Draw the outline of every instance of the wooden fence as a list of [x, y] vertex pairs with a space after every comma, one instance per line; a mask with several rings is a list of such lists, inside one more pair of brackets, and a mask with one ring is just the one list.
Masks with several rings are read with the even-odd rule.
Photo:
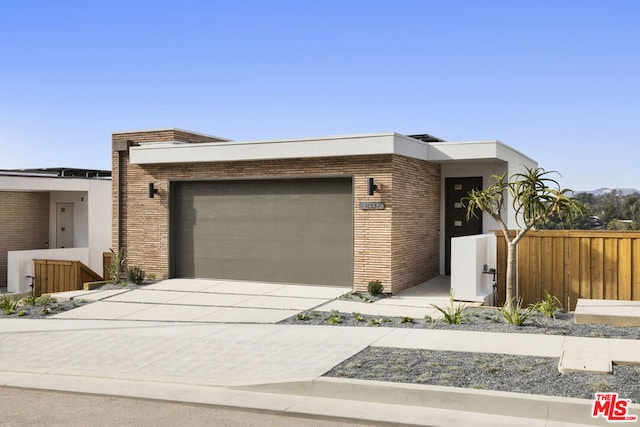
[[[620, 300], [640, 300], [640, 232], [583, 231], [575, 230], [542, 230], [528, 232], [518, 245], [517, 259], [518, 295], [523, 298], [525, 304], [543, 300], [545, 290], [559, 299], [565, 309], [574, 310], [578, 298]], [[500, 303], [504, 303], [507, 245], [502, 233], [497, 231], [498, 297]]]
[[35, 271], [34, 289], [36, 296], [48, 293], [71, 291], [83, 289], [84, 282], [101, 281], [102, 277], [93, 271], [88, 267], [79, 261], [53, 260], [34, 260], [34, 273]]
[[109, 280], [110, 278], [110, 272], [112, 261], [112, 256], [111, 252], [103, 252], [103, 280]]

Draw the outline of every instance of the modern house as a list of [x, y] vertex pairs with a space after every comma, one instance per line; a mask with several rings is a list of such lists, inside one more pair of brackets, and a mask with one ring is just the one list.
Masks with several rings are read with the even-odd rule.
[[[289, 283], [334, 285], [356, 290], [366, 290], [368, 281], [381, 280], [385, 292], [395, 293], [450, 271], [451, 237], [490, 232], [498, 227], [488, 215], [468, 220], [461, 200], [470, 189], [487, 186], [492, 174], [513, 174], [538, 165], [534, 160], [498, 141], [447, 142], [427, 134], [408, 136], [395, 133], [370, 134], [264, 141], [237, 141], [177, 129], [113, 132], [113, 214], [112, 247], [123, 247], [130, 266], [138, 266], [160, 278], [184, 277], [233, 279]], [[508, 227], [516, 228], [514, 211], [507, 212]]]
[[48, 168], [42, 169], [0, 170], [0, 287], [7, 287], [8, 292], [28, 292], [30, 281], [24, 277], [33, 274], [33, 259], [78, 260], [97, 272], [102, 272], [102, 253], [109, 250], [111, 242], [111, 171], [67, 168]]

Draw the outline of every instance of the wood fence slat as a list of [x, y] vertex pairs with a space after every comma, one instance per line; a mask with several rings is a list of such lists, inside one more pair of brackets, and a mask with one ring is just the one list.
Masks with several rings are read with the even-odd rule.
[[497, 270], [496, 283], [497, 281], [498, 304], [503, 305], [505, 300], [504, 297], [505, 293], [506, 279], [505, 272], [506, 274], [507, 256], [507, 245], [503, 235], [498, 233], [496, 242], [497, 250], [497, 264], [496, 266]]
[[[514, 296], [518, 296], [520, 298], [524, 298], [531, 293], [531, 290], [533, 279], [531, 272], [533, 262], [523, 263], [518, 262], [517, 269], [518, 288], [516, 291]], [[531, 259], [530, 250], [531, 239], [524, 240], [521, 240], [517, 248], [517, 255], [518, 259]]]
[[617, 274], [618, 281], [616, 285], [617, 291], [617, 298], [623, 300], [631, 300], [631, 293], [632, 285], [631, 280], [632, 250], [631, 239], [618, 239], [618, 251], [617, 249], [618, 258], [616, 264], [618, 269]]
[[603, 299], [604, 295], [603, 287], [604, 273], [604, 239], [600, 237], [592, 239], [590, 263], [591, 281], [591, 299]]
[[580, 238], [580, 289], [577, 297], [586, 298], [592, 298], [591, 287], [591, 250], [592, 242], [591, 238], [585, 237]]
[[603, 265], [603, 293], [604, 299], [609, 299], [614, 300], [618, 298], [618, 239], [608, 238], [604, 240]]
[[532, 303], [542, 299], [545, 291], [552, 293], [553, 287], [553, 282], [554, 260], [557, 256], [554, 250], [555, 248], [553, 244], [555, 239], [551, 237], [542, 237], [540, 240], [540, 253], [538, 257], [540, 261], [540, 266], [541, 272], [539, 285], [536, 288]]
[[630, 292], [632, 300], [640, 300], [640, 238], [634, 238], [632, 245], [632, 271], [631, 273], [632, 277], [631, 290]]
[[551, 275], [552, 273], [551, 286], [546, 289], [549, 294], [554, 295], [564, 304], [566, 300], [568, 287], [565, 283], [566, 273], [569, 268], [568, 263], [568, 252], [565, 248], [565, 239], [562, 235], [557, 237], [553, 238], [552, 247], [552, 253], [551, 260], [548, 261], [552, 268]]
[[569, 261], [568, 283], [569, 289], [567, 293], [566, 300], [561, 300], [566, 310], [574, 310], [580, 294], [581, 284], [581, 239], [577, 238], [569, 239], [569, 255], [568, 253]]

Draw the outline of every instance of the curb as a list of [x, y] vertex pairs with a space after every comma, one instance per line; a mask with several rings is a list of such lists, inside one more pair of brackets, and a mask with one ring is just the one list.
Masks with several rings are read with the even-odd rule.
[[[294, 382], [235, 387], [234, 389], [267, 393], [302, 395], [321, 398], [342, 399], [352, 401], [374, 402], [385, 404], [424, 407], [454, 411], [463, 411], [482, 414], [559, 423], [602, 426], [611, 424], [603, 418], [592, 418], [591, 413], [593, 406], [593, 400], [495, 391], [425, 385], [324, 377], [320, 377], [313, 381]], [[630, 404], [631, 414], [640, 414], [640, 404]]]

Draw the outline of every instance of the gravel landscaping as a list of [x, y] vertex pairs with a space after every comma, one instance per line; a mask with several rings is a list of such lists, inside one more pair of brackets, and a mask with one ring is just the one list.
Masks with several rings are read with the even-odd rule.
[[[58, 301], [54, 298], [30, 298], [30, 294], [2, 294], [0, 297], [0, 318], [45, 318], [90, 303], [81, 299], [75, 299], [71, 301]], [[103, 290], [134, 289], [143, 286], [131, 283], [127, 283], [123, 285], [115, 285], [108, 282], [95, 290]], [[4, 300], [9, 298], [15, 300], [15, 305], [12, 310], [5, 309], [5, 305]]]
[[[0, 312], [0, 318], [45, 318], [86, 304], [86, 301], [58, 301], [51, 297], [48, 301], [42, 299], [40, 303], [32, 304], [28, 303], [26, 299], [21, 298], [16, 301], [15, 307], [11, 310], [7, 309], [3, 306]], [[7, 297], [1, 296], [0, 298], [5, 298]]]
[[546, 317], [540, 313], [534, 313], [524, 325], [518, 327], [506, 323], [495, 308], [465, 308], [462, 324], [455, 325], [432, 319], [414, 319], [406, 317], [390, 317], [363, 315], [356, 312], [350, 313], [311, 311], [306, 311], [279, 322], [283, 324], [299, 324], [372, 327], [419, 328], [475, 331], [505, 333], [525, 333], [590, 337], [597, 338], [640, 339], [640, 327], [616, 327], [605, 325], [575, 325], [573, 313], [565, 312], [557, 312], [555, 319]]
[[[408, 383], [437, 385], [589, 399], [593, 399], [596, 392], [618, 392], [621, 397], [630, 399], [635, 403], [640, 402], [640, 366], [615, 366], [612, 375], [591, 374], [582, 372], [559, 374], [557, 358], [536, 357], [496, 354], [369, 347], [331, 369], [325, 376]], [[537, 312], [523, 325], [518, 327], [506, 323], [495, 308], [467, 308], [464, 312], [462, 324], [454, 325], [431, 319], [413, 319], [406, 317], [383, 317], [348, 313], [308, 311], [279, 322], [285, 324], [306, 324], [344, 326], [409, 328], [422, 328], [510, 333], [541, 334], [603, 338], [630, 339], [640, 339], [640, 327], [615, 327], [604, 325], [575, 325], [572, 313], [557, 312], [555, 320]]]

